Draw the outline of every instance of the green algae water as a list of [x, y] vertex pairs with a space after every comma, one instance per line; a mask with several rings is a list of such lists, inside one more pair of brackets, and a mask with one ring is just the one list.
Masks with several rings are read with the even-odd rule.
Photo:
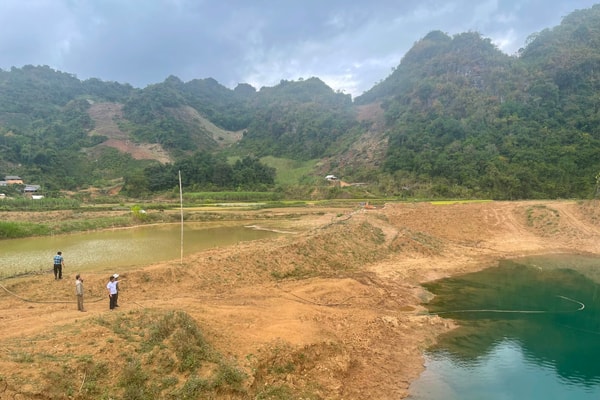
[[600, 258], [569, 255], [555, 255], [546, 257], [527, 258], [500, 262], [499, 266], [478, 272], [436, 281], [424, 286], [436, 296], [427, 306], [429, 312], [456, 320], [461, 327], [440, 337], [438, 343], [425, 353], [426, 369], [411, 386], [409, 400], [496, 400], [516, 399], [538, 400], [564, 399], [575, 400], [600, 399]]
[[[122, 271], [132, 267], [147, 265], [157, 262], [179, 259], [181, 252], [181, 228], [179, 224], [161, 224], [163, 225], [143, 226], [121, 229], [86, 232], [64, 235], [4, 240], [0, 240], [0, 276], [9, 276], [19, 273], [51, 270], [52, 257], [60, 249], [65, 257], [65, 269], [68, 273], [89, 271], [112, 270], [117, 269]], [[185, 256], [211, 248], [230, 245], [246, 241], [272, 238], [282, 234], [241, 225], [223, 226], [207, 223], [186, 223], [184, 229], [183, 247]]]

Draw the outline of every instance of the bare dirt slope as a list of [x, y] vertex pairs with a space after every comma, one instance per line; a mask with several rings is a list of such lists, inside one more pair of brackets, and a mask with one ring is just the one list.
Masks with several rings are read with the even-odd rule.
[[[88, 113], [94, 122], [94, 129], [88, 134], [104, 136], [108, 138], [97, 146], [110, 147], [131, 155], [135, 160], [152, 159], [164, 163], [173, 161], [168, 153], [159, 143], [137, 143], [128, 133], [121, 130], [118, 123], [123, 120], [122, 103], [99, 102], [91, 105]], [[227, 131], [218, 127], [202, 116], [192, 107], [170, 108], [171, 113], [179, 119], [195, 126], [200, 130], [205, 131], [219, 146], [225, 146], [240, 141], [243, 135], [243, 131]]]
[[107, 140], [100, 144], [100, 146], [115, 148], [121, 152], [130, 154], [135, 159], [155, 159], [162, 163], [171, 161], [168, 153], [164, 150], [160, 144], [138, 143], [131, 139], [128, 134], [122, 131], [119, 127], [117, 122], [123, 118], [122, 111], [122, 104], [103, 102], [92, 104], [88, 112], [96, 127], [90, 133], [90, 135], [102, 135], [107, 137]]
[[[183, 310], [196, 321], [214, 347], [243, 366], [248, 375], [246, 394], [227, 398], [255, 398], [268, 387], [289, 387], [296, 398], [347, 399], [399, 399], [407, 396], [410, 383], [422, 370], [422, 352], [440, 333], [452, 328], [452, 322], [425, 313], [421, 303], [430, 297], [419, 285], [425, 281], [495, 265], [498, 259], [537, 254], [569, 252], [600, 254], [600, 211], [597, 202], [554, 201], [532, 202], [494, 202], [436, 205], [425, 203], [390, 204], [376, 209], [325, 210], [297, 219], [265, 223], [265, 228], [302, 228], [302, 232], [273, 240], [245, 243], [199, 253], [179, 262], [151, 265], [139, 270], [121, 271], [124, 277], [119, 310], [110, 313], [104, 293], [107, 272], [86, 275], [87, 313], [77, 313], [74, 301], [74, 271], [67, 266], [67, 280], [56, 281], [49, 275], [15, 278], [1, 282], [8, 291], [0, 293], [0, 339], [3, 349], [0, 356], [0, 398], [34, 399], [84, 398], [82, 389], [90, 378], [86, 371], [67, 360], [84, 356], [111, 362], [112, 380], [127, 360], [114, 354], [130, 352], [128, 341], [92, 322], [117, 317], [124, 321], [134, 319], [140, 309]], [[52, 376], [67, 368], [71, 368], [65, 379], [73, 379], [74, 393], [60, 395], [53, 391]], [[282, 373], [270, 368], [279, 357], [293, 366]]]
[[376, 167], [381, 160], [383, 160], [388, 147], [388, 138], [384, 128], [385, 124], [384, 110], [378, 102], [374, 104], [358, 106], [357, 118], [360, 123], [370, 123], [369, 129], [354, 142], [349, 150], [339, 160], [340, 166], [348, 165], [352, 165], [358, 162], [366, 166]]

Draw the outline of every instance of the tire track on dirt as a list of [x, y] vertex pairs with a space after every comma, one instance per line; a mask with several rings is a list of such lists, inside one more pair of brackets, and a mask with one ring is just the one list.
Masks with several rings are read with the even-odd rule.
[[600, 227], [595, 226], [582, 219], [582, 215], [575, 215], [580, 213], [572, 209], [576, 207], [576, 203], [556, 203], [552, 206], [559, 211], [564, 220], [570, 227], [574, 228], [584, 234], [590, 236], [596, 236], [600, 235]]
[[519, 220], [516, 214], [517, 209], [512, 205], [503, 203], [495, 205], [487, 210], [485, 225], [492, 231], [494, 231], [498, 234], [515, 236], [536, 236], [525, 226], [524, 222]]

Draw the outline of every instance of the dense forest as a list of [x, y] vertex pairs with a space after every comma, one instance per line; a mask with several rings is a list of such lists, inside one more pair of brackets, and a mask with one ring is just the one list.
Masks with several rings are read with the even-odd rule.
[[[230, 90], [211, 78], [184, 82], [172, 75], [163, 82], [138, 90], [129, 85], [92, 79], [80, 81], [73, 75], [42, 66], [26, 66], [0, 72], [0, 175], [21, 175], [27, 182], [40, 184], [49, 195], [93, 186], [102, 187], [115, 180], [122, 180], [124, 194], [146, 195], [174, 189], [176, 172], [182, 170], [186, 187], [202, 190], [286, 190], [285, 184], [313, 185], [331, 172], [349, 181], [366, 182], [369, 193], [381, 196], [516, 199], [541, 198], [587, 198], [598, 194], [600, 162], [600, 5], [568, 14], [560, 25], [532, 34], [517, 55], [508, 56], [475, 31], [452, 36], [434, 30], [416, 43], [389, 76], [354, 100], [348, 95], [334, 91], [316, 77], [282, 82], [258, 90], [244, 83]], [[105, 145], [112, 137], [99, 127], [100, 120], [90, 110], [104, 103], [119, 105], [116, 136], [134, 144], [157, 146], [171, 157], [169, 162], [133, 157], [129, 152]], [[284, 182], [276, 180], [282, 173], [263, 161], [273, 157], [296, 161], [314, 161], [315, 167], [299, 182]], [[354, 149], [359, 142], [364, 144], [374, 137], [385, 137], [385, 146], [378, 159], [365, 161]], [[374, 115], [358, 116], [365, 109], [381, 109], [383, 123]]]

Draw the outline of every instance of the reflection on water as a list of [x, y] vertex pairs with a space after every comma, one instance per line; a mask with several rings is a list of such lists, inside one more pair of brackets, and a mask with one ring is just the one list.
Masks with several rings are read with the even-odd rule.
[[[52, 268], [52, 258], [57, 251], [62, 251], [65, 258], [66, 271], [72, 270], [82, 271], [107, 268], [112, 269], [145, 265], [156, 262], [179, 259], [181, 254], [181, 226], [177, 224], [167, 224], [87, 233], [0, 241], [0, 274], [5, 275], [19, 272], [48, 270]], [[247, 228], [243, 226], [209, 227], [204, 223], [189, 223], [184, 226], [183, 240], [184, 256], [213, 247], [234, 244], [238, 242], [273, 237], [279, 234], [270, 231]]]
[[596, 258], [567, 256], [502, 261], [500, 266], [483, 271], [433, 282], [425, 286], [437, 296], [427, 305], [430, 312], [458, 320], [461, 327], [441, 337], [438, 345], [428, 350], [426, 357], [426, 370], [411, 387], [411, 400], [462, 399], [600, 399], [600, 293], [597, 277], [600, 261]]

